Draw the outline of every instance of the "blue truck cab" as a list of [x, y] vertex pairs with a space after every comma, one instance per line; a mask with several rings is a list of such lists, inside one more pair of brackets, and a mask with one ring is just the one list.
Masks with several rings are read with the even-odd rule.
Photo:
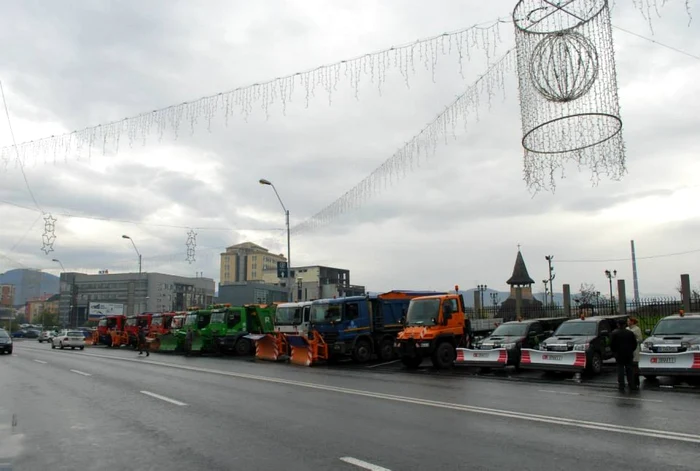
[[332, 360], [350, 356], [356, 363], [366, 363], [376, 354], [381, 361], [391, 361], [395, 355], [393, 346], [397, 333], [403, 329], [402, 321], [405, 316], [411, 299], [415, 297], [431, 295], [442, 293], [419, 291], [401, 291], [397, 290], [381, 294], [316, 300], [312, 302], [310, 313], [310, 330], [316, 330], [328, 345], [329, 355]]

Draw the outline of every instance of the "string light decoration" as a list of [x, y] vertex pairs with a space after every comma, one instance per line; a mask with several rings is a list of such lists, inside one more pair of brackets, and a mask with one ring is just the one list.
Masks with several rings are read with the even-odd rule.
[[[659, 18], [661, 16], [660, 7], [663, 8], [672, 1], [668, 0], [632, 0], [633, 5], [642, 15], [647, 20], [650, 31], [653, 31], [652, 17], [655, 15]], [[684, 0], [685, 8], [689, 20], [688, 24], [689, 26], [692, 21], [691, 5], [690, 7], [691, 0]]]
[[56, 239], [55, 232], [55, 224], [57, 220], [48, 212], [44, 217], [45, 225], [44, 232], [42, 236], [43, 245], [41, 249], [47, 255], [54, 250], [53, 245]]
[[[208, 132], [215, 117], [223, 117], [226, 125], [237, 112], [246, 120], [253, 113], [256, 105], [269, 117], [273, 105], [279, 106], [284, 116], [287, 105], [300, 90], [303, 95], [307, 109], [312, 99], [321, 94], [327, 95], [328, 105], [332, 105], [332, 96], [341, 82], [349, 84], [358, 100], [361, 85], [368, 80], [375, 85], [380, 95], [386, 78], [390, 72], [399, 72], [410, 89], [410, 78], [422, 64], [425, 70], [430, 71], [434, 82], [440, 56], [456, 55], [462, 77], [464, 65], [477, 50], [483, 52], [489, 60], [497, 54], [500, 39], [499, 26], [508, 20], [498, 20], [413, 42], [286, 76], [185, 102], [112, 122], [89, 127], [65, 134], [22, 143], [17, 146], [17, 151], [22, 162], [32, 159], [36, 162], [42, 159], [47, 163], [75, 156], [79, 158], [86, 154], [89, 159], [95, 150], [101, 150], [102, 156], [109, 152], [118, 153], [122, 143], [127, 139], [129, 147], [140, 141], [145, 146], [150, 135], [155, 132], [160, 143], [168, 130], [176, 140], [185, 124], [189, 125], [191, 134], [200, 122], [205, 121]], [[10, 146], [0, 149], [0, 166], [7, 170], [15, 152]]]
[[368, 200], [421, 166], [421, 160], [425, 160], [436, 152], [438, 142], [442, 141], [447, 145], [449, 137], [456, 138], [457, 127], [461, 122], [466, 129], [472, 115], [478, 120], [478, 111], [484, 101], [482, 97], [486, 95], [486, 102], [490, 105], [496, 91], [500, 90], [505, 94], [505, 74], [514, 72], [516, 67], [514, 50], [510, 50], [497, 61], [461, 95], [415, 136], [368, 176], [338, 199], [311, 217], [292, 228], [291, 232], [296, 234], [314, 230], [328, 223], [340, 215], [360, 207]]
[[190, 230], [187, 235], [188, 235], [186, 243], [187, 251], [186, 261], [190, 264], [197, 260], [195, 258], [196, 246], [196, 234], [194, 230]]
[[626, 172], [625, 153], [622, 131], [608, 0], [569, 0], [565, 2], [554, 2], [550, 0], [520, 0], [513, 11], [517, 53], [524, 154], [524, 179], [530, 191], [556, 190], [555, 177], [558, 171], [563, 179], [565, 165], [570, 162], [590, 169], [593, 185], [597, 184], [602, 173], [614, 180], [620, 180]]

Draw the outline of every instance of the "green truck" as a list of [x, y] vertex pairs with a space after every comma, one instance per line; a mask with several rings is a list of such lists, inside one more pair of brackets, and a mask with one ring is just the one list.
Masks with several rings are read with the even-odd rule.
[[186, 317], [183, 328], [174, 333], [177, 339], [177, 351], [186, 351], [186, 334], [191, 327], [193, 334], [191, 351], [195, 352], [220, 354], [233, 353], [243, 356], [252, 354], [254, 350], [254, 343], [246, 336], [252, 333], [265, 333], [274, 331], [274, 312], [275, 306], [249, 305], [238, 307], [234, 307], [228, 304], [219, 304], [209, 306], [205, 309], [189, 312]]

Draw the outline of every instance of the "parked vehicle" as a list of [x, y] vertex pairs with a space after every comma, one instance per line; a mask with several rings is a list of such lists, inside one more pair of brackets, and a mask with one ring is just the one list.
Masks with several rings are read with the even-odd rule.
[[128, 337], [128, 345], [137, 348], [138, 346], [138, 337], [140, 329], [143, 328], [149, 329], [153, 313], [144, 313], [136, 316], [131, 316], [127, 318], [124, 330]]
[[109, 315], [101, 318], [98, 322], [97, 332], [99, 343], [111, 347], [118, 347], [129, 343], [128, 335], [125, 330], [126, 320], [126, 316], [122, 315]]
[[63, 330], [51, 339], [52, 350], [58, 347], [61, 349], [67, 348], [84, 350], [85, 344], [85, 338], [82, 332], [78, 330]]
[[[176, 312], [171, 321], [169, 328], [163, 327], [158, 329], [163, 331], [162, 332], [159, 337], [159, 341], [157, 345], [158, 351], [165, 352], [172, 352], [178, 349], [179, 345], [181, 349], [184, 344], [184, 333], [181, 340], [178, 332], [182, 329], [184, 329], [185, 322], [187, 318], [188, 312]], [[178, 343], [182, 340], [182, 344]]]
[[523, 348], [535, 349], [539, 347], [540, 342], [551, 336], [558, 326], [568, 318], [561, 317], [559, 318], [547, 318], [510, 321], [500, 325], [487, 337], [470, 348], [457, 348], [456, 364], [468, 366], [477, 366], [487, 370], [491, 368], [504, 368], [508, 366], [514, 366], [516, 370], [520, 368], [521, 352]]
[[640, 374], [651, 381], [658, 376], [667, 376], [687, 378], [695, 382], [700, 378], [700, 313], [685, 313], [681, 310], [678, 314], [665, 317], [658, 322], [652, 331], [647, 330], [648, 338], [642, 343], [639, 366]]
[[44, 341], [49, 342], [50, 342], [52, 338], [56, 335], [56, 331], [45, 330], [40, 333], [40, 334], [37, 339], [39, 343], [43, 343]]
[[291, 355], [291, 349], [288, 337], [292, 336], [296, 337], [305, 336], [307, 340], [306, 344], [302, 339], [298, 339], [299, 348], [308, 348], [309, 321], [310, 317], [311, 301], [304, 302], [282, 303], [276, 305], [272, 322], [272, 331], [268, 331], [258, 334], [249, 334], [245, 337], [255, 341], [256, 358], [273, 361], [290, 359]]
[[577, 319], [570, 319], [560, 325], [552, 336], [541, 343], [537, 349], [531, 348], [521, 350], [521, 356], [520, 367], [524, 369], [546, 370], [561, 372], [579, 372], [588, 371], [594, 374], [599, 374], [602, 370], [603, 362], [613, 357], [610, 345], [612, 331], [616, 328], [618, 320], [625, 320], [628, 316], [597, 316], [587, 317], [583, 314]]
[[12, 338], [6, 330], [0, 328], [0, 350], [3, 354], [7, 353], [8, 354], [12, 354], [13, 350], [13, 343]]
[[176, 315], [173, 311], [168, 313], [154, 313], [151, 317], [149, 329], [147, 336], [147, 340], [150, 350], [157, 351], [161, 345], [161, 339], [165, 334], [169, 334], [173, 320]]
[[459, 293], [459, 288], [455, 285], [455, 293], [417, 297], [411, 300], [405, 320], [403, 330], [399, 333], [395, 342], [395, 348], [403, 364], [409, 368], [418, 368], [425, 359], [430, 358], [435, 368], [444, 369], [452, 366], [456, 357], [456, 349], [460, 347], [464, 348], [468, 346], [471, 328], [465, 313], [464, 297]]

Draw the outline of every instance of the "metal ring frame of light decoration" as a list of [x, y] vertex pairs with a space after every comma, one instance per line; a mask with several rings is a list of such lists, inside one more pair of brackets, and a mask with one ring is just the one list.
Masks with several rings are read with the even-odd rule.
[[[522, 46], [526, 52], [522, 57], [521, 69], [526, 67], [531, 89], [550, 103], [572, 103], [590, 92], [599, 78], [600, 59], [595, 45], [590, 39], [574, 30], [598, 18], [608, 7], [608, 0], [565, 0], [556, 3], [551, 0], [520, 0], [513, 11], [513, 21], [517, 31], [524, 33]], [[529, 123], [535, 126], [529, 129], [524, 117], [522, 145], [527, 152], [552, 155], [573, 153], [599, 145], [613, 139], [621, 133], [622, 123], [620, 117], [609, 112], [584, 109], [580, 112], [558, 117], [556, 112], [552, 112], [553, 118], [540, 123]], [[536, 139], [532, 138], [559, 123], [581, 120], [593, 117], [598, 117], [588, 121], [601, 132], [589, 134], [589, 142], [579, 142], [569, 141], [569, 148], [550, 150], [534, 146]], [[530, 35], [544, 37], [536, 43], [526, 39]], [[620, 107], [613, 100], [612, 113], [617, 113]], [[549, 80], [553, 77], [563, 81], [555, 84]], [[574, 72], [573, 81], [566, 74], [570, 71]], [[614, 58], [612, 61], [612, 77], [614, 82]], [[557, 70], [548, 70], [553, 64], [557, 64]], [[612, 124], [600, 126], [604, 121]], [[568, 124], [568, 130], [576, 126]]]

